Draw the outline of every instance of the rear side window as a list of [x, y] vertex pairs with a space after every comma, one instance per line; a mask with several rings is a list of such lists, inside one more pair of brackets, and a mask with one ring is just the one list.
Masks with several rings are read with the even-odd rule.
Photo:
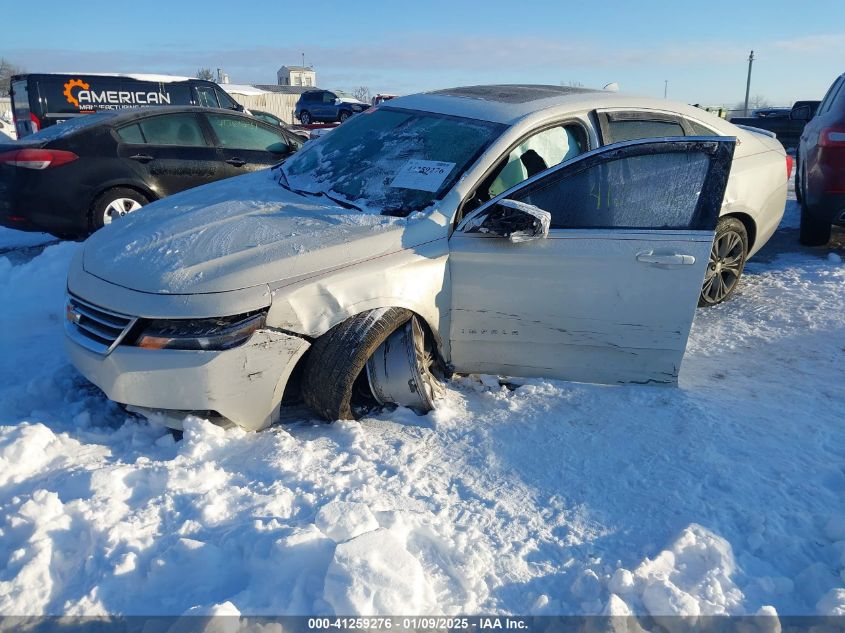
[[146, 143], [156, 145], [205, 146], [206, 142], [199, 122], [194, 114], [170, 114], [144, 119], [138, 123]]
[[138, 124], [132, 124], [118, 129], [117, 132], [120, 137], [124, 142], [132, 144], [143, 144], [145, 141], [140, 128]]
[[828, 91], [818, 109], [818, 114], [822, 114], [828, 111], [836, 100], [838, 95], [841, 91], [841, 87], [845, 81], [845, 76], [844, 76], [837, 79]]
[[236, 108], [238, 104], [226, 93], [217, 89], [216, 93], [217, 97], [220, 107], [225, 108], [231, 109]]
[[666, 152], [662, 153], [624, 157], [600, 163], [573, 173], [566, 174], [512, 195], [513, 199], [534, 205], [551, 213], [551, 228], [561, 229], [584, 228], [679, 229], [697, 228], [698, 222], [696, 215], [699, 196], [705, 182], [709, 166], [709, 157], [702, 153]]
[[245, 118], [214, 114], [208, 114], [208, 119], [222, 147], [238, 149], [280, 152], [284, 151], [288, 145], [284, 136], [280, 133], [270, 130], [256, 122]]
[[640, 119], [634, 120], [609, 120], [608, 125], [611, 138], [608, 142], [618, 142], [648, 138], [685, 136], [683, 128], [679, 123], [672, 121]]
[[17, 80], [11, 84], [11, 89], [13, 97], [15, 115], [21, 119], [28, 119], [30, 110], [29, 98], [27, 80]]
[[719, 133], [697, 122], [686, 118], [686, 122], [689, 126], [693, 135], [698, 136], [720, 136]]
[[212, 88], [206, 87], [197, 87], [198, 102], [200, 106], [214, 108], [220, 107], [219, 106], [215, 92]]

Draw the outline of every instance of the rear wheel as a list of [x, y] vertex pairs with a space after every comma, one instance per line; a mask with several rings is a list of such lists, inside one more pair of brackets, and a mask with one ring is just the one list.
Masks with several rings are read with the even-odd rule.
[[439, 381], [432, 371], [434, 356], [430, 347], [425, 344], [424, 333], [412, 312], [406, 309], [393, 307], [368, 311], [351, 318], [336, 326], [315, 341], [311, 347], [305, 364], [302, 386], [302, 395], [306, 404], [327, 421], [358, 418], [372, 407], [392, 403], [412, 406], [422, 412], [432, 409], [431, 401], [439, 391]]
[[830, 239], [832, 230], [830, 221], [820, 219], [812, 215], [808, 208], [805, 196], [800, 206], [800, 226], [799, 239], [801, 243], [806, 246], [823, 246], [827, 244]]
[[312, 117], [308, 111], [302, 111], [299, 116], [299, 119], [302, 125], [309, 125], [312, 121]]
[[116, 187], [106, 191], [96, 198], [92, 206], [89, 218], [89, 227], [92, 232], [123, 217], [128, 214], [138, 210], [149, 202], [145, 196], [132, 189], [121, 187]]
[[744, 268], [748, 252], [748, 240], [746, 228], [739, 219], [731, 217], [724, 217], [719, 220], [701, 293], [698, 304], [700, 307], [716, 305], [728, 299], [735, 291]]

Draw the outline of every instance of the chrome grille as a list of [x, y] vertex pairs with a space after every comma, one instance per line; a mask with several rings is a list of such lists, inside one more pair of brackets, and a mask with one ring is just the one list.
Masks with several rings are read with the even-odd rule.
[[118, 345], [138, 319], [125, 315], [94, 305], [75, 296], [69, 294], [67, 299], [66, 310], [65, 330], [70, 338], [82, 346], [98, 354], [107, 355]]

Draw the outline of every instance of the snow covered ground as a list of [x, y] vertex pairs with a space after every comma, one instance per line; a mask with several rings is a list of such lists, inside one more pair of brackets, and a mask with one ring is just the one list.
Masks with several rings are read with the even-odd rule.
[[200, 419], [188, 420], [183, 442], [111, 404], [68, 365], [61, 347], [65, 270], [78, 245], [0, 232], [0, 342], [0, 614], [169, 614], [219, 612], [251, 614], [487, 612], [526, 614], [639, 613], [662, 614], [845, 613], [845, 268], [841, 241], [831, 249], [803, 249], [797, 245], [797, 208], [791, 201], [784, 225], [768, 247], [748, 265], [740, 293], [726, 305], [698, 311], [678, 388], [606, 387], [533, 379], [511, 392], [490, 376], [455, 379], [439, 409], [423, 418], [403, 409], [362, 421], [322, 425], [301, 409], [265, 433], [226, 432]]

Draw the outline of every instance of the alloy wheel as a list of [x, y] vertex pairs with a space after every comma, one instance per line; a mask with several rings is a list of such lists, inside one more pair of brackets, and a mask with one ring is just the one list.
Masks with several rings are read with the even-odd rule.
[[141, 208], [142, 205], [136, 200], [129, 198], [117, 198], [108, 204], [104, 210], [103, 219], [103, 224], [108, 225], [114, 220], [124, 216]]
[[731, 293], [738, 282], [744, 265], [744, 246], [742, 237], [737, 231], [729, 230], [715, 238], [711, 251], [710, 258], [701, 295], [707, 303], [714, 304], [718, 303]]

